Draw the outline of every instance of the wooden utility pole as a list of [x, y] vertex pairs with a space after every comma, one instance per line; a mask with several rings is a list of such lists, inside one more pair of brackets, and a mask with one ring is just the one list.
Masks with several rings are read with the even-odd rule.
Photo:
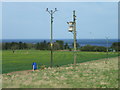
[[74, 28], [74, 65], [76, 65], [76, 21], [75, 10], [73, 12], [73, 16]]
[[51, 18], [51, 30], [50, 28], [51, 34], [50, 44], [51, 50], [51, 58], [50, 65], [51, 69], [53, 65], [53, 41], [52, 43], [53, 39], [53, 15], [57, 10], [57, 9], [56, 7], [54, 11], [52, 10], [49, 11], [47, 7], [46, 11], [50, 14]]
[[76, 41], [77, 43], [76, 38], [76, 20], [75, 9], [73, 12], [73, 21], [67, 22], [69, 26], [69, 30], [68, 28], [69, 32], [72, 32], [73, 33], [74, 43], [74, 65], [76, 65], [76, 56], [77, 58], [76, 54], [76, 50], [77, 46], [75, 45], [77, 44]]

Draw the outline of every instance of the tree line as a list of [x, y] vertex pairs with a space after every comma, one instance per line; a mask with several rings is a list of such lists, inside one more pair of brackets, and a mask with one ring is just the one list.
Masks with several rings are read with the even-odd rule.
[[[43, 42], [39, 42], [35, 44], [31, 43], [16, 42], [4, 43], [2, 43], [2, 50], [19, 50], [30, 49], [43, 50], [50, 50], [51, 49], [51, 45], [50, 42], [46, 42], [45, 39]], [[64, 46], [64, 41], [60, 40], [55, 40], [57, 41], [53, 42], [53, 50], [58, 50], [69, 49], [70, 48], [68, 44], [68, 42], [67, 44], [66, 42]]]
[[[81, 51], [92, 51], [105, 52], [107, 51], [107, 47], [101, 46], [97, 46], [87, 45], [80, 48]], [[120, 42], [116, 42], [112, 43], [112, 44], [109, 48], [108, 46], [108, 51], [114, 51], [119, 52], [120, 50]]]
[[[2, 44], [2, 50], [20, 50], [29, 49], [44, 50], [50, 50], [51, 49], [51, 45], [50, 42], [46, 42], [45, 39], [43, 42], [39, 42], [35, 44], [31, 43], [17, 42], [3, 43]], [[53, 42], [53, 50], [67, 50], [71, 51], [73, 48], [73, 42], [71, 46], [69, 45], [67, 44], [69, 43], [64, 43], [64, 41], [60, 40], [55, 40], [57, 41]], [[106, 50], [107, 48], [102, 46], [94, 46], [88, 45], [80, 47], [80, 46], [77, 42], [76, 46], [77, 44], [77, 50], [84, 51], [93, 51], [106, 52]], [[120, 42], [115, 42], [111, 45], [112, 46], [108, 48], [109, 50], [110, 52], [110, 50], [113, 51], [111, 50], [120, 51], [120, 47], [118, 46], [120, 46]]]

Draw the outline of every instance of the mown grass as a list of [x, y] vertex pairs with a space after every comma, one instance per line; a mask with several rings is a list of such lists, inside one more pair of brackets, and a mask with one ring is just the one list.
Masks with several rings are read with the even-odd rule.
[[[50, 65], [50, 51], [46, 51], [34, 50], [16, 50], [14, 54], [11, 50], [6, 50], [8, 51], [2, 51], [2, 73], [14, 72], [15, 71], [28, 70], [32, 69], [32, 64], [33, 62], [37, 62], [38, 66], [38, 68], [43, 64], [47, 66], [48, 68]], [[60, 66], [70, 64], [74, 63], [73, 62], [73, 52], [71, 51], [54, 51], [53, 54], [54, 54], [53, 57], [53, 66]], [[107, 56], [105, 52], [79, 52], [81, 51], [77, 52], [77, 63], [80, 63], [88, 61], [100, 59], [108, 57]], [[114, 57], [118, 55], [119, 54], [115, 53], [110, 52], [109, 55], [109, 57]]]
[[23, 71], [15, 73], [3, 74], [3, 88], [118, 88], [118, 58], [112, 58], [110, 59], [102, 59], [100, 60], [87, 62], [83, 63], [78, 63], [75, 68], [74, 66], [70, 64], [55, 68], [47, 68], [43, 70], [38, 70], [33, 72], [31, 71]]

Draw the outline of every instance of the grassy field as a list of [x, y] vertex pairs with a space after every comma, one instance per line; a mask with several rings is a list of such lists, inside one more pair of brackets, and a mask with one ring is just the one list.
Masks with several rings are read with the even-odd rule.
[[[28, 70], [32, 69], [32, 64], [33, 62], [37, 62], [38, 66], [38, 70], [41, 65], [42, 64], [46, 65], [48, 68], [50, 65], [50, 51], [46, 51], [34, 50], [16, 50], [14, 54], [11, 50], [6, 50], [8, 51], [2, 51], [2, 71], [3, 69], [2, 73], [7, 73], [17, 71]], [[53, 60], [54, 63], [53, 64], [54, 66], [58, 65], [59, 66], [68, 64], [72, 64], [73, 62], [73, 52], [71, 51], [54, 51]], [[107, 56], [105, 52], [79, 52], [81, 51], [77, 52], [77, 63], [87, 62], [88, 61], [100, 59], [108, 57]], [[118, 55], [119, 54], [115, 53], [110, 52], [109, 55], [109, 57], [114, 57]]]
[[[118, 58], [112, 58], [108, 59], [102, 59], [94, 61], [85, 62], [83, 63], [78, 63], [75, 68], [74, 66], [70, 64], [68, 65], [64, 65], [60, 67], [55, 68], [55, 67], [51, 69], [52, 68], [47, 68], [43, 70], [38, 70], [33, 72], [31, 71], [23, 71], [11, 73], [5, 74], [3, 74], [3, 88], [118, 88]], [[64, 89], [67, 90], [69, 89]]]

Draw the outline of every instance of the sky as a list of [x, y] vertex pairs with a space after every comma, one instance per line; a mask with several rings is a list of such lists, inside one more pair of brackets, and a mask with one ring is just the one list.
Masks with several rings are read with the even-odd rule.
[[0, 1], [0, 41], [1, 43], [2, 35], [2, 3]]
[[72, 21], [73, 19], [73, 10], [77, 11], [76, 12], [76, 25], [77, 35], [77, 39], [104, 39], [107, 37], [109, 37], [111, 39], [117, 39], [118, 37], [118, 3], [116, 2], [3, 2], [2, 5], [2, 38], [5, 39], [50, 39], [50, 15], [47, 11], [46, 13], [46, 8], [49, 8], [49, 10], [54, 10], [55, 7], [56, 9], [57, 7], [58, 11], [54, 13], [53, 32], [53, 38], [56, 39], [73, 39], [73, 34], [69, 32], [68, 31], [68, 26], [67, 22]]

